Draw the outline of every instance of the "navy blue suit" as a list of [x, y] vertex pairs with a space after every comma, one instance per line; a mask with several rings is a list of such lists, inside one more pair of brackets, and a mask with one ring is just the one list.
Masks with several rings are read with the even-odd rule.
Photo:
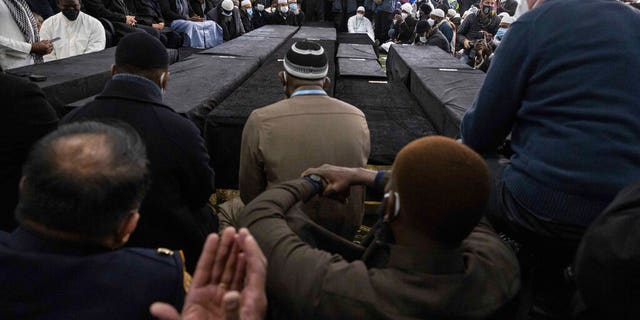
[[3, 312], [2, 319], [143, 319], [150, 318], [149, 307], [153, 302], [160, 301], [169, 303], [180, 309], [184, 300], [184, 290], [182, 261], [179, 254], [162, 254], [150, 249], [137, 249], [131, 248], [112, 251], [105, 248], [72, 242], [66, 242], [45, 237], [27, 229], [19, 228], [12, 233], [0, 232], [0, 285], [7, 290], [0, 291], [0, 308]]
[[193, 271], [207, 235], [217, 230], [217, 219], [206, 207], [209, 197], [214, 193], [213, 172], [209, 165], [209, 157], [199, 131], [192, 122], [178, 114], [162, 102], [162, 95], [159, 87], [151, 81], [130, 75], [118, 75], [106, 85], [103, 92], [84, 107], [74, 110], [63, 118], [62, 123], [93, 119], [113, 119], [125, 122], [134, 127], [144, 140], [150, 164], [152, 185], [140, 208], [141, 215], [137, 230], [133, 234], [129, 242], [130, 246], [151, 247], [162, 247], [184, 250], [187, 262], [187, 270]]

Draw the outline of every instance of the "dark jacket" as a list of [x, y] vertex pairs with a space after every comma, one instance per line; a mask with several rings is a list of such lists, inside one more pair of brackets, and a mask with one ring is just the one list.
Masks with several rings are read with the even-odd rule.
[[100, 247], [48, 238], [23, 228], [19, 228], [11, 234], [0, 232], [0, 285], [11, 290], [3, 290], [0, 294], [0, 307], [3, 311], [2, 319], [150, 319], [149, 307], [153, 302], [160, 301], [166, 302], [180, 309], [184, 299], [184, 274], [180, 254], [159, 253], [155, 250], [130, 248], [113, 251]]
[[194, 14], [199, 16], [201, 17], [205, 17], [208, 12], [214, 8], [214, 3], [210, 0], [204, 0], [205, 7], [203, 11], [202, 4], [197, 0], [190, 0], [190, 4], [191, 8], [192, 9]]
[[465, 39], [474, 40], [483, 38], [481, 31], [485, 31], [493, 35], [498, 31], [501, 18], [496, 15], [484, 18], [480, 17], [480, 12], [476, 13], [468, 16], [457, 30], [456, 41], [459, 47], [463, 47], [463, 43]]
[[213, 185], [213, 172], [209, 166], [209, 158], [199, 131], [193, 123], [178, 114], [162, 102], [162, 98], [159, 88], [150, 81], [143, 82], [119, 79], [112, 79], [94, 101], [69, 113], [62, 121], [66, 123], [86, 119], [115, 119], [126, 122], [136, 129], [145, 142], [150, 165], [152, 185], [140, 208], [141, 217], [137, 229], [130, 239], [129, 245], [148, 247], [162, 247], [185, 250], [189, 271], [197, 259], [207, 234], [212, 231], [217, 220], [201, 210], [207, 203], [214, 190]]
[[426, 46], [424, 45], [436, 46], [448, 53], [451, 53], [451, 47], [445, 36], [436, 28], [427, 38], [427, 42], [423, 43], [419, 41], [419, 37], [417, 35], [415, 40], [414, 45], [419, 46]]
[[56, 128], [58, 123], [58, 116], [47, 100], [43, 91], [36, 85], [26, 80], [0, 72], [0, 99], [2, 103], [3, 115], [0, 120], [0, 230], [11, 231], [17, 226], [13, 213], [18, 201], [18, 186], [21, 176], [21, 170], [30, 149], [34, 143], [42, 137]]
[[230, 19], [226, 19], [226, 17], [222, 13], [221, 7], [216, 7], [207, 14], [207, 18], [214, 21], [222, 28], [223, 34], [223, 40], [228, 41], [237, 37], [245, 33], [244, 27], [241, 18], [239, 9], [234, 7]]
[[[289, 227], [286, 220], [292, 212], [299, 209], [297, 203], [311, 198], [317, 193], [314, 186], [303, 178], [274, 186], [253, 200], [242, 212], [238, 220], [239, 226], [248, 227], [268, 259], [267, 290], [276, 312], [285, 311], [275, 319], [480, 319], [484, 319], [493, 314], [512, 299], [520, 289], [520, 276], [518, 262], [511, 249], [498, 237], [490, 226], [480, 223], [463, 242], [459, 248], [434, 248], [428, 251], [385, 243], [374, 242], [371, 248], [389, 258], [382, 266], [369, 266], [358, 260], [350, 262], [335, 254], [313, 248], [303, 242]], [[376, 253], [368, 253], [369, 261], [376, 261]], [[286, 306], [279, 310], [277, 306]]]
[[241, 19], [245, 32], [249, 32], [253, 30], [252, 20], [252, 16], [249, 16], [249, 15], [245, 10], [241, 9], [239, 9]]
[[518, 2], [515, 0], [507, 0], [503, 3], [499, 1], [498, 12], [497, 10], [498, 14], [503, 12], [507, 12], [510, 16], [514, 15], [518, 5]]
[[300, 14], [296, 15], [290, 12], [285, 15], [280, 12], [279, 11], [269, 16], [269, 24], [274, 25], [280, 25], [301, 26], [304, 22], [305, 16], [301, 9]]
[[395, 19], [392, 28], [396, 31], [393, 38], [401, 43], [405, 44], [409, 44], [413, 41], [413, 37], [415, 28], [415, 19], [413, 19], [413, 24], [414, 28], [411, 28], [409, 22], [409, 16], [405, 21], [399, 22]]
[[45, 20], [51, 16], [59, 12], [58, 6], [57, 5], [56, 0], [26, 0], [27, 3], [32, 12], [37, 14], [41, 16]]
[[124, 0], [85, 0], [83, 2], [85, 7], [86, 13], [96, 18], [104, 18], [110, 21], [115, 22], [126, 23], [126, 15], [130, 15], [129, 11]]
[[162, 14], [164, 18], [167, 23], [166, 26], [169, 27], [174, 20], [183, 20], [188, 18], [194, 16], [194, 12], [189, 2], [187, 2], [189, 14], [189, 17], [184, 17], [178, 14], [177, 3], [176, 5], [176, 0], [157, 0], [160, 6]]
[[260, 11], [254, 6], [253, 10], [253, 14], [252, 21], [251, 19], [253, 29], [256, 29], [263, 26], [267, 24], [269, 20], [269, 15], [270, 14], [265, 11]]
[[161, 23], [165, 21], [164, 20], [159, 2], [156, 0], [128, 0], [127, 5], [129, 9], [135, 13], [137, 23], [150, 26], [153, 24]]

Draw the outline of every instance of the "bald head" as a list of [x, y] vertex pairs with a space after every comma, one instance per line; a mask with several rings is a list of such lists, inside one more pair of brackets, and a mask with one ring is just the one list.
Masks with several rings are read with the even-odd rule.
[[399, 194], [402, 222], [413, 228], [418, 228], [434, 241], [450, 244], [457, 244], [467, 236], [480, 219], [489, 194], [489, 174], [484, 160], [472, 150], [450, 138], [434, 136], [418, 139], [405, 146], [398, 154], [393, 166], [391, 188]]
[[122, 124], [114, 126], [96, 122], [82, 122], [64, 126], [48, 135], [36, 144], [31, 152], [23, 169], [23, 181], [21, 187], [20, 201], [16, 210], [16, 216], [20, 222], [36, 223], [50, 229], [96, 238], [104, 237], [114, 232], [121, 220], [138, 208], [149, 185], [146, 152], [143, 142], [134, 129]]

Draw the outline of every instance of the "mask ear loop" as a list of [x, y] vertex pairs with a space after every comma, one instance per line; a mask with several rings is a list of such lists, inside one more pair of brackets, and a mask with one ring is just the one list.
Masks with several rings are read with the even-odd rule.
[[[388, 220], [390, 221], [394, 220], [399, 215], [400, 205], [400, 200], [398, 192], [393, 192], [394, 198], [394, 213], [392, 217]], [[391, 193], [392, 192], [388, 192], [384, 194], [384, 199], [388, 199], [390, 197]]]

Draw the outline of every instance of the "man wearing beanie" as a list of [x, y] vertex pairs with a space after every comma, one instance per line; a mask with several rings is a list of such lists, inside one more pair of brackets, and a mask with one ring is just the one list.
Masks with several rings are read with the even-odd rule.
[[217, 228], [217, 222], [206, 206], [210, 196], [214, 191], [213, 185], [214, 177], [209, 165], [209, 158], [199, 131], [193, 123], [176, 113], [161, 100], [169, 78], [167, 53], [160, 41], [144, 33], [137, 33], [123, 37], [116, 50], [116, 60], [112, 70], [113, 77], [95, 100], [65, 116], [61, 122], [66, 123], [88, 119], [107, 119], [125, 122], [134, 127], [146, 143], [150, 166], [152, 185], [140, 208], [140, 221], [128, 244], [145, 247], [161, 247], [184, 250], [188, 269], [193, 270], [206, 236]]
[[245, 33], [245, 30], [241, 18], [239, 9], [235, 7], [232, 0], [223, 0], [217, 7], [210, 11], [207, 15], [208, 18], [217, 22], [222, 29], [224, 41], [228, 41], [237, 37]]
[[[326, 165], [303, 172], [303, 178], [290, 181], [267, 190], [246, 207], [239, 219], [239, 225], [248, 227], [268, 259], [267, 291], [271, 305], [287, 305], [277, 319], [291, 318], [348, 319], [484, 319], [500, 311], [517, 293], [520, 288], [518, 263], [513, 253], [481, 218], [489, 192], [489, 174], [484, 160], [469, 148], [451, 139], [443, 137], [426, 137], [410, 143], [398, 153], [391, 173]], [[302, 242], [289, 228], [285, 220], [296, 213], [296, 203], [321, 195], [339, 198], [346, 196], [353, 185], [366, 185], [378, 191], [385, 189], [383, 181], [390, 176], [379, 226], [362, 259], [350, 262], [337, 255], [314, 249]]]
[[[239, 187], [242, 201], [247, 204], [265, 190], [279, 183], [298, 177], [300, 173], [307, 168], [327, 163], [353, 167], [362, 167], [366, 166], [370, 150], [370, 136], [365, 116], [358, 108], [328, 96], [324, 89], [329, 86], [327, 57], [322, 46], [313, 42], [302, 41], [293, 44], [284, 59], [284, 69], [279, 74], [287, 99], [253, 111], [246, 122], [243, 132], [240, 158]], [[309, 217], [331, 231], [350, 240], [361, 223], [363, 212], [364, 188], [354, 187], [347, 203], [341, 203], [315, 198], [303, 208]]]

